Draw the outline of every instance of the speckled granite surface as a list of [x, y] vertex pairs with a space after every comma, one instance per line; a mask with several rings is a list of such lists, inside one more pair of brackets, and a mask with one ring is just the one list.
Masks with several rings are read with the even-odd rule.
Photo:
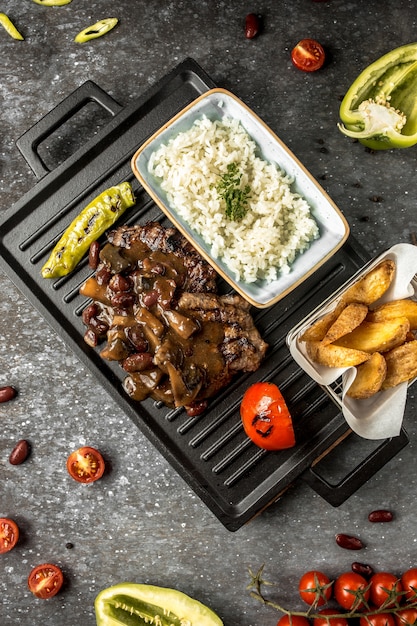
[[[279, 614], [251, 599], [246, 588], [249, 569], [265, 564], [265, 577], [279, 584], [273, 592], [286, 607], [298, 605], [296, 585], [304, 569], [323, 568], [333, 577], [359, 558], [335, 545], [335, 531], [359, 535], [367, 545], [358, 560], [398, 573], [417, 563], [414, 503], [417, 492], [415, 453], [417, 437], [415, 389], [410, 390], [404, 421], [411, 443], [339, 508], [332, 507], [300, 481], [260, 516], [233, 534], [226, 530], [123, 413], [4, 274], [0, 274], [0, 385], [13, 384], [20, 390], [16, 400], [0, 406], [0, 515], [15, 518], [23, 533], [16, 549], [2, 556], [0, 622], [2, 626], [28, 625], [92, 626], [95, 622], [93, 602], [100, 589], [125, 580], [175, 587], [210, 605], [229, 626], [275, 625]], [[234, 91], [272, 127], [328, 192], [347, 217], [354, 237], [373, 255], [398, 242], [408, 242], [417, 225], [416, 149], [372, 154], [341, 135], [336, 128], [340, 98], [361, 69], [389, 49], [417, 39], [415, 0], [328, 1], [296, 0], [240, 2], [206, 1], [151, 2], [124, 0], [117, 3], [76, 0], [62, 8], [41, 7], [29, 0], [20, 3], [4, 0], [2, 7], [26, 38], [16, 43], [0, 30], [1, 64], [0, 211], [6, 211], [37, 182], [15, 145], [17, 138], [86, 79], [93, 80], [125, 107], [186, 56], [193, 57], [219, 85]], [[85, 444], [97, 446], [108, 461], [110, 470], [100, 482], [87, 487], [74, 483], [67, 474], [64, 462], [70, 450]], [[25, 585], [30, 568], [48, 560], [62, 566], [67, 583], [61, 594], [47, 602], [33, 598]], [[288, 59], [291, 48], [301, 37], [315, 37], [327, 48], [329, 61], [320, 72], [310, 75], [295, 70]], [[81, 121], [79, 132], [59, 132], [42, 147], [52, 166], [84, 142], [86, 130]], [[111, 35], [80, 47], [73, 42], [76, 32], [100, 19], [115, 14], [121, 22]], [[243, 35], [244, 16], [249, 12], [263, 13], [265, 29], [257, 39], [248, 42]], [[7, 460], [13, 446], [21, 437], [31, 441], [32, 455], [22, 466], [11, 466]], [[394, 523], [374, 526], [366, 520], [369, 510], [388, 507], [396, 513]]]

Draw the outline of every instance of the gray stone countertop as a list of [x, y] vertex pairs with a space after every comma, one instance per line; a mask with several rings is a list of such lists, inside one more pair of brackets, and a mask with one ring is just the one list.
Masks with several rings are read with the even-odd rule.
[[[300, 480], [267, 510], [233, 534], [224, 527], [108, 395], [4, 273], [0, 271], [0, 385], [15, 385], [19, 392], [15, 400], [0, 405], [0, 515], [16, 519], [22, 532], [17, 548], [0, 556], [0, 625], [5, 626], [94, 626], [94, 597], [105, 587], [127, 580], [177, 588], [212, 607], [228, 626], [275, 625], [280, 614], [250, 597], [248, 569], [265, 565], [264, 578], [277, 584], [269, 592], [287, 608], [301, 607], [296, 587], [304, 570], [321, 569], [334, 578], [357, 560], [397, 574], [417, 564], [415, 509], [417, 489], [415, 452], [417, 441], [415, 389], [410, 388], [403, 422], [411, 442], [339, 507], [333, 507]], [[371, 256], [398, 242], [410, 242], [417, 227], [417, 148], [371, 153], [336, 130], [340, 99], [359, 72], [386, 51], [417, 39], [417, 14], [414, 0], [330, 0], [323, 2], [300, 0], [207, 1], [75, 0], [63, 7], [43, 7], [31, 1], [4, 0], [2, 7], [25, 37], [24, 41], [14, 41], [0, 28], [0, 119], [0, 211], [5, 212], [37, 183], [35, 177], [15, 145], [18, 137], [87, 79], [93, 80], [123, 106], [129, 104], [187, 56], [194, 58], [219, 85], [236, 93], [268, 123], [320, 183], [346, 216], [353, 235]], [[70, 480], [64, 464], [69, 452], [85, 444], [101, 449], [112, 468], [98, 483], [85, 487]], [[34, 565], [47, 562], [61, 565], [67, 583], [59, 595], [48, 601], [35, 599], [26, 586], [27, 575]], [[300, 38], [314, 37], [326, 47], [328, 61], [323, 69], [310, 75], [291, 66], [290, 51]], [[117, 16], [120, 24], [109, 35], [81, 46], [73, 42], [75, 34], [101, 18]], [[81, 145], [85, 138], [76, 132], [59, 147], [42, 146], [55, 164]], [[22, 437], [30, 441], [33, 452], [24, 464], [12, 467], [8, 460], [12, 447]], [[359, 536], [367, 546], [359, 553], [351, 553], [335, 545], [336, 531]], [[255, 40], [245, 39], [243, 25], [248, 12], [263, 14], [264, 30]], [[370, 510], [390, 508], [396, 516], [391, 524], [370, 524], [366, 518]]]

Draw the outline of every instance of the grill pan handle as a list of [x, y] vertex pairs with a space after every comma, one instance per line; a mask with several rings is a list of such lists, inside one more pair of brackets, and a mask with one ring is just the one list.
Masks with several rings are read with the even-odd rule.
[[[329, 455], [340, 453], [340, 445], [335, 446], [330, 449], [328, 453], [319, 458], [311, 467], [300, 475], [300, 476], [316, 493], [322, 497], [330, 504], [336, 507], [342, 504], [370, 478], [376, 473], [404, 447], [410, 442], [406, 432], [403, 428], [398, 436], [384, 440], [363, 460], [350, 472], [335, 485], [318, 473], [319, 461], [325, 456], [330, 459]], [[351, 431], [346, 434], [349, 435]]]
[[92, 81], [88, 80], [81, 85], [60, 103], [36, 123], [17, 140], [16, 144], [18, 148], [38, 179], [40, 179], [50, 172], [38, 153], [38, 147], [41, 142], [72, 117], [84, 106], [90, 102], [95, 102], [106, 110], [113, 116], [120, 112], [123, 107], [118, 103], [108, 94]]

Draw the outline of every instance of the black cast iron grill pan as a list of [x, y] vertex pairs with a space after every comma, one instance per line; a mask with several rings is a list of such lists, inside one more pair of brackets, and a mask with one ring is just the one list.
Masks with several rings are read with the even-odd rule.
[[[91, 272], [85, 259], [69, 276], [56, 280], [44, 280], [39, 271], [61, 233], [75, 216], [101, 191], [124, 180], [132, 182], [137, 202], [122, 218], [124, 223], [144, 223], [149, 220], [160, 220], [165, 226], [170, 224], [131, 173], [130, 161], [137, 148], [156, 130], [176, 113], [215, 84], [192, 59], [186, 59], [128, 107], [122, 107], [90, 80], [85, 82], [19, 139], [16, 144], [40, 181], [2, 219], [0, 225], [0, 262], [5, 272], [126, 413], [183, 478], [227, 529], [235, 531], [279, 498], [299, 478], [304, 479], [333, 506], [338, 506], [397, 453], [409, 441], [404, 430], [399, 437], [379, 442], [364, 454], [359, 440], [348, 451], [355, 465], [339, 478], [327, 478], [319, 472], [320, 459], [341, 458], [341, 450], [352, 437], [338, 407], [321, 387], [312, 381], [291, 358], [285, 342], [288, 331], [348, 279], [369, 259], [352, 236], [341, 250], [311, 277], [282, 301], [268, 309], [252, 311], [258, 328], [270, 347], [265, 361], [256, 373], [241, 375], [212, 401], [208, 411], [202, 416], [191, 418], [181, 409], [172, 410], [150, 400], [140, 403], [131, 400], [122, 389], [123, 372], [119, 365], [101, 359], [98, 352], [85, 344], [81, 313], [87, 302], [79, 293], [79, 287]], [[258, 448], [245, 436], [239, 417], [239, 407], [243, 393], [248, 386], [261, 379], [275, 382], [284, 394], [294, 420], [297, 444], [292, 450], [267, 452]], [[111, 119], [97, 134], [55, 168], [49, 168], [39, 154], [43, 141], [92, 102], [110, 115]], [[220, 290], [230, 290], [225, 283]]]

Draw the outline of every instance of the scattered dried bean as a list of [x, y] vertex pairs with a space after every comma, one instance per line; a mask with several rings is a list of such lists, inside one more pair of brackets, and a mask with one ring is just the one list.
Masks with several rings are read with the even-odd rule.
[[19, 465], [23, 463], [27, 458], [29, 454], [30, 448], [29, 444], [26, 440], [22, 439], [16, 444], [11, 453], [9, 458], [9, 462], [13, 465]]
[[341, 547], [345, 549], [352, 550], [361, 550], [364, 546], [363, 542], [359, 538], [341, 533], [336, 535], [336, 543]]
[[376, 510], [371, 512], [368, 516], [368, 520], [375, 523], [382, 522], [388, 522], [392, 521], [393, 517], [393, 513], [391, 511], [387, 510]]
[[14, 387], [10, 386], [2, 386], [4, 387], [0, 387], [0, 403], [9, 401], [16, 397], [17, 393], [17, 391]]
[[370, 565], [357, 562], [353, 562], [351, 566], [352, 571], [365, 577], [365, 578], [369, 578], [373, 575], [374, 571], [372, 567]]
[[260, 21], [259, 16], [253, 13], [251, 13], [246, 16], [245, 23], [245, 35], [247, 39], [251, 39], [255, 37], [259, 33], [260, 27]]

